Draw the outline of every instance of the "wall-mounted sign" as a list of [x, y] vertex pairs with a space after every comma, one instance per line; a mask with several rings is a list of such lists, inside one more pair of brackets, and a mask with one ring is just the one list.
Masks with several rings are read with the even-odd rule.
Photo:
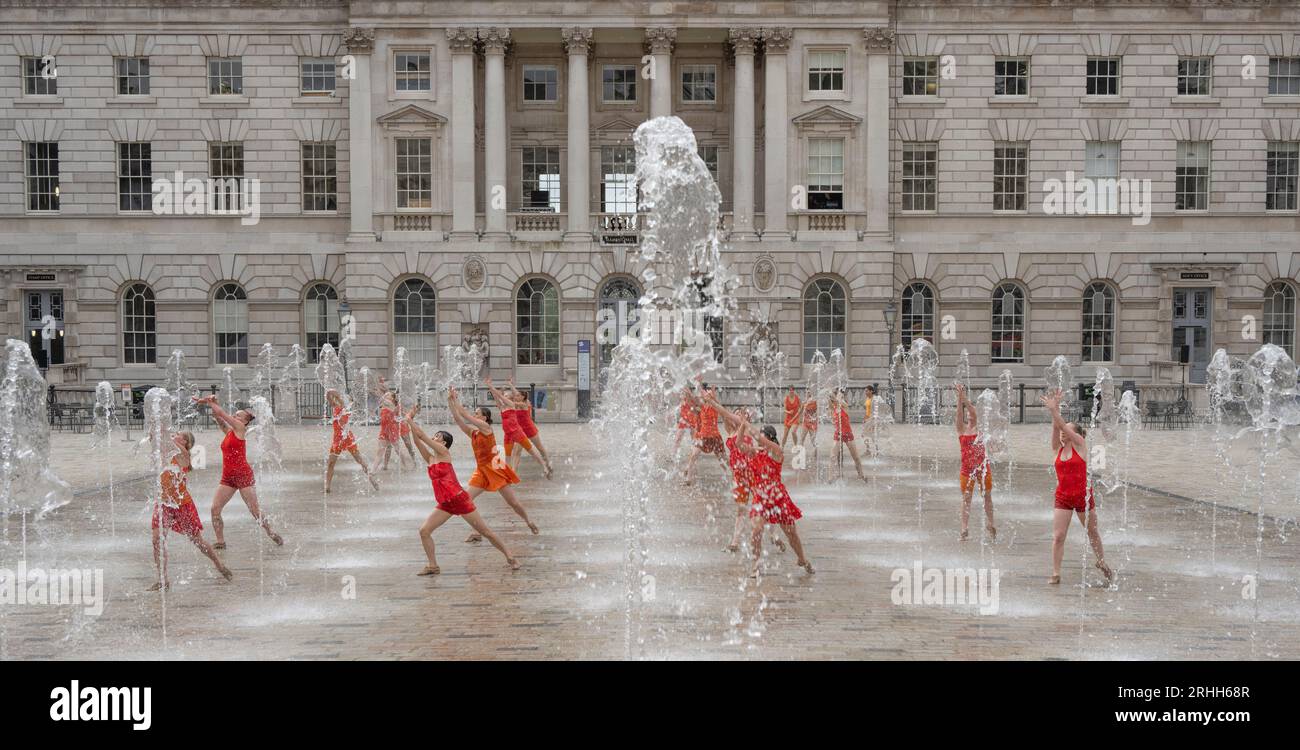
[[1179, 274], [1180, 280], [1206, 280], [1210, 279], [1210, 273], [1207, 271], [1184, 271]]
[[31, 282], [51, 282], [56, 281], [56, 275], [53, 273], [26, 273], [26, 281]]

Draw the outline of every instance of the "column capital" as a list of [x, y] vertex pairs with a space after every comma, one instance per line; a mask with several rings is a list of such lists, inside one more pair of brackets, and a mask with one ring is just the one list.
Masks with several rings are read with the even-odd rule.
[[789, 50], [790, 43], [793, 35], [793, 30], [789, 27], [763, 27], [762, 34], [765, 54], [786, 54]]
[[475, 29], [463, 27], [446, 28], [446, 36], [449, 44], [449, 48], [452, 54], [467, 54], [473, 52], [477, 38]]
[[478, 39], [482, 42], [484, 54], [505, 54], [511, 43], [510, 29], [506, 27], [485, 27], [477, 29]]
[[566, 53], [571, 56], [580, 54], [589, 55], [594, 30], [590, 27], [563, 27], [561, 33]]
[[373, 51], [375, 40], [375, 32], [374, 28], [356, 27], [349, 27], [343, 31], [342, 38], [343, 45], [348, 49], [349, 53], [355, 53], [368, 54]]
[[870, 52], [888, 52], [893, 49], [895, 42], [895, 33], [893, 29], [889, 27], [866, 27], [863, 31], [865, 48]]
[[757, 27], [736, 27], [729, 29], [728, 39], [736, 55], [753, 55], [757, 44], [761, 38], [761, 29]]
[[676, 28], [672, 27], [659, 26], [646, 28], [645, 33], [646, 46], [651, 54], [673, 53], [677, 33]]

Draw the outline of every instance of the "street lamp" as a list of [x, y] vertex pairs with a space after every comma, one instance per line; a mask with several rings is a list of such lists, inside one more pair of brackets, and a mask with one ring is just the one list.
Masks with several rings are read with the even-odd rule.
[[347, 350], [344, 349], [343, 342], [350, 334], [354, 327], [350, 314], [351, 308], [350, 303], [345, 299], [340, 301], [337, 307], [340, 321], [340, 337], [338, 351], [341, 361], [345, 383], [345, 389], [350, 389], [350, 384], [348, 381]]
[[[891, 300], [885, 306], [882, 311], [887, 330], [887, 346], [886, 359], [887, 363], [892, 362], [893, 350], [893, 340], [892, 338], [897, 310], [894, 302]], [[894, 397], [892, 377], [890, 377], [888, 385], [888, 398], [887, 400], [891, 410], [891, 417], [894, 417]]]

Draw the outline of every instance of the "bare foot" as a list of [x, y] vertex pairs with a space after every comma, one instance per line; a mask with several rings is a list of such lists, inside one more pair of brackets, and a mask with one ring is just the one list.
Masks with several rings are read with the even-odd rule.
[[536, 524], [530, 521], [526, 523], [532, 534], [536, 535], [540, 534], [540, 530]]
[[963, 529], [960, 533], [959, 537], [959, 541], [967, 541], [969, 538], [969, 530]]
[[231, 581], [233, 578], [233, 574], [231, 570], [224, 566], [218, 567], [218, 572], [226, 579], [224, 580]]
[[472, 533], [465, 539], [465, 543], [479, 543], [484, 539], [481, 535], [477, 533]]
[[815, 570], [809, 561], [804, 560], [797, 563], [801, 566], [806, 570], [808, 574], [814, 574]]
[[1105, 576], [1109, 585], [1113, 580], [1113, 572], [1110, 567], [1106, 564], [1104, 560], [1098, 560], [1095, 565]]
[[511, 569], [512, 570], [519, 570], [521, 566], [519, 562], [513, 557], [507, 557], [507, 562]]
[[440, 567], [436, 565], [426, 565], [416, 576], [431, 576], [440, 574]]
[[164, 588], [168, 590], [170, 589], [170, 582], [168, 581], [165, 586], [160, 582], [156, 582], [147, 589], [149, 591], [158, 591]]
[[549, 481], [552, 477], [553, 473], [553, 469], [549, 463], [545, 464], [544, 477]]
[[373, 488], [377, 491], [379, 491], [380, 487], [374, 474], [373, 473], [367, 475]]
[[1059, 585], [1061, 582], [1061, 577], [1058, 573], [1058, 575], [1052, 575], [1049, 579], [1049, 584], [1055, 585]]
[[283, 546], [283, 538], [279, 535], [271, 531], [270, 537], [274, 543], [278, 546]]
[[986, 531], [990, 540], [996, 540], [997, 529], [991, 525], [986, 527]]
[[726, 551], [733, 553], [737, 552], [739, 548], [738, 543], [733, 542], [726, 547]]
[[785, 542], [779, 538], [774, 538], [773, 541], [779, 552], [784, 553], [787, 549]]

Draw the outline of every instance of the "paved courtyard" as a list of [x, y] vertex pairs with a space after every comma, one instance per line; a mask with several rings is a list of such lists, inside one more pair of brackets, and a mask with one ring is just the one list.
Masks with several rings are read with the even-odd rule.
[[[1062, 586], [1048, 586], [1052, 479], [1046, 425], [1017, 426], [1012, 435], [1014, 465], [996, 468], [997, 541], [984, 540], [976, 508], [971, 542], [958, 542], [955, 443], [950, 427], [894, 426], [866, 485], [837, 477], [824, 449], [815, 468], [786, 477], [805, 516], [799, 525], [815, 575], [799, 570], [791, 553], [772, 552], [759, 581], [749, 580], [742, 556], [724, 551], [734, 512], [720, 467], [703, 461], [703, 481], [688, 490], [666, 475], [656, 483], [644, 526], [625, 519], [615, 445], [593, 457], [590, 426], [542, 425], [557, 468], [551, 483], [526, 462], [522, 496], [543, 533], [533, 537], [496, 495], [479, 499], [482, 513], [516, 550], [524, 568], [512, 573], [490, 546], [464, 544], [466, 526], [454, 520], [436, 532], [442, 576], [417, 578], [423, 559], [415, 529], [433, 506], [426, 474], [394, 467], [381, 476], [382, 492], [371, 492], [350, 460], [341, 461], [334, 495], [320, 493], [324, 428], [281, 428], [285, 470], [258, 476], [261, 494], [287, 544], [272, 548], [236, 498], [225, 513], [233, 583], [223, 582], [199, 553], [173, 535], [173, 588], [164, 596], [145, 590], [154, 579], [149, 548], [145, 452], [116, 437], [111, 447], [115, 491], [108, 493], [109, 452], [91, 448], [89, 436], [55, 434], [54, 464], [78, 492], [70, 505], [26, 527], [10, 522], [0, 566], [13, 569], [25, 554], [28, 567], [104, 569], [107, 603], [98, 617], [69, 606], [0, 606], [0, 633], [6, 658], [357, 659], [682, 659], [1251, 659], [1300, 658], [1300, 559], [1294, 455], [1284, 449], [1270, 471], [1263, 523], [1257, 523], [1258, 464], [1244, 447], [1232, 454], [1238, 473], [1223, 470], [1204, 431], [1135, 434], [1131, 454], [1143, 456], [1131, 489], [1105, 497], [1100, 510], [1103, 537], [1118, 583], [1107, 589], [1094, 569], [1083, 570], [1085, 538], [1077, 524], [1070, 532]], [[997, 612], [982, 615], [972, 604], [894, 604], [895, 571], [919, 568], [998, 570]], [[199, 433], [211, 461], [190, 482], [205, 521], [219, 473], [218, 432]], [[627, 551], [635, 540], [647, 550], [646, 578], [628, 572]], [[473, 467], [462, 441], [456, 470], [465, 479]], [[671, 455], [671, 438], [660, 436], [653, 447], [658, 456]], [[361, 429], [362, 444], [373, 451], [374, 428]], [[1255, 599], [1242, 597], [1258, 569]]]

